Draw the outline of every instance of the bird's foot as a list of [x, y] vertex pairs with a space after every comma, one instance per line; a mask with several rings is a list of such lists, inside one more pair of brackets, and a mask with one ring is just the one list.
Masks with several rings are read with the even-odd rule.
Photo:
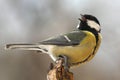
[[63, 59], [61, 60], [63, 60], [63, 65], [65, 70], [68, 71], [69, 71], [70, 66], [68, 62], [68, 57], [64, 55], [60, 55], [57, 60]]

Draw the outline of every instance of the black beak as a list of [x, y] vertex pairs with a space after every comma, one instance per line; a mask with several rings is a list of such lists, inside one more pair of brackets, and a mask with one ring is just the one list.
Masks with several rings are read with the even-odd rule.
[[82, 14], [79, 15], [82, 17], [84, 17], [84, 15]]
[[82, 22], [86, 21], [86, 17], [85, 19], [84, 15], [80, 14], [81, 18], [78, 18], [78, 20], [80, 20]]

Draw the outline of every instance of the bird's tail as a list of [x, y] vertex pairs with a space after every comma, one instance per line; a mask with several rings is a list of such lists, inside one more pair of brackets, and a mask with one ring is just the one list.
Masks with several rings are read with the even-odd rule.
[[33, 50], [40, 51], [42, 49], [36, 44], [7, 44], [5, 47], [5, 49], [10, 50], [8, 49], [13, 49], [26, 50]]

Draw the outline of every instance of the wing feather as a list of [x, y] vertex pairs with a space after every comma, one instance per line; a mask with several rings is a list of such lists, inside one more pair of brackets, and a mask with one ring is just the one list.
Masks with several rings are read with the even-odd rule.
[[50, 38], [39, 43], [46, 45], [53, 45], [64, 46], [77, 45], [85, 38], [86, 35], [87, 34], [82, 31], [72, 31], [72, 32], [62, 35], [55, 37]]

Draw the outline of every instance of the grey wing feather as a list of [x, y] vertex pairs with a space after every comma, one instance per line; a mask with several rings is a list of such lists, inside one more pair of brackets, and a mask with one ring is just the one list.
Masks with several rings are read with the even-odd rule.
[[80, 31], [72, 31], [72, 32], [62, 35], [55, 37], [53, 37], [49, 39], [45, 40], [39, 43], [46, 45], [55, 45], [64, 46], [77, 45], [83, 40], [86, 35], [84, 32]]

